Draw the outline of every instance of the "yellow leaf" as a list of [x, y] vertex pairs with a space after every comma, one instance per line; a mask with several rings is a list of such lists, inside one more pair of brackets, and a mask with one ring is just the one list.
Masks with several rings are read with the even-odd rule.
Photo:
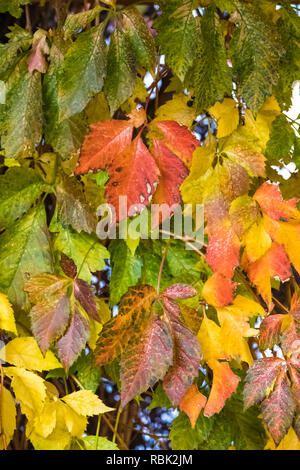
[[3, 330], [17, 334], [17, 331], [14, 316], [13, 310], [9, 301], [8, 300], [7, 296], [3, 294], [0, 294], [0, 330]]
[[194, 106], [190, 106], [186, 103], [191, 102], [191, 97], [182, 93], [177, 93], [179, 94], [174, 94], [173, 98], [165, 103], [165, 104], [159, 107], [156, 113], [156, 117], [153, 121], [173, 120], [179, 123], [179, 124], [187, 126], [189, 128], [191, 127], [197, 115]]
[[41, 413], [36, 416], [34, 420], [34, 428], [36, 432], [40, 435], [45, 438], [49, 436], [53, 431], [56, 425], [56, 413], [57, 405], [55, 401], [46, 400], [44, 407]]
[[221, 358], [226, 358], [223, 348], [221, 334], [221, 328], [213, 321], [207, 318], [205, 314], [199, 331], [197, 337], [199, 341], [202, 350], [203, 356], [203, 360], [209, 364], [211, 368], [215, 361]]
[[0, 446], [0, 450], [6, 449], [12, 438], [16, 427], [16, 412], [15, 403], [13, 398], [10, 392], [4, 387], [0, 388]]
[[239, 356], [241, 360], [251, 364], [253, 360], [246, 340], [244, 338], [258, 335], [258, 330], [250, 327], [249, 322], [249, 318], [257, 315], [264, 316], [265, 312], [259, 303], [240, 295], [239, 294], [235, 299], [233, 304], [222, 308], [217, 308], [218, 317], [221, 327], [221, 332], [220, 332], [222, 344], [227, 357], [235, 358]]
[[68, 450], [71, 444], [71, 436], [68, 432], [63, 429], [55, 428], [53, 432], [45, 438], [34, 431], [30, 436], [30, 440], [33, 445], [35, 450]]
[[101, 414], [107, 412], [114, 410], [114, 409], [106, 406], [92, 391], [88, 390], [79, 390], [81, 391], [74, 392], [62, 398], [63, 401], [67, 404], [77, 413], [84, 416], [89, 416]]
[[288, 432], [277, 447], [276, 446], [273, 440], [268, 433], [269, 439], [265, 447], [265, 450], [300, 450], [300, 441], [297, 436], [293, 428], [291, 426]]
[[[38, 371], [49, 370], [63, 367], [51, 351], [47, 352], [45, 358], [42, 354], [36, 341], [33, 337], [18, 337], [9, 342], [5, 347], [5, 360], [10, 364], [30, 370], [34, 370]], [[1, 358], [1, 351], [0, 356]]]
[[96, 348], [96, 344], [100, 333], [102, 331], [103, 325], [100, 323], [90, 318], [89, 320], [90, 326], [90, 337], [88, 341], [88, 344], [91, 349], [92, 350], [94, 350]]
[[87, 419], [86, 417], [81, 415], [76, 412], [69, 406], [62, 402], [60, 402], [59, 405], [60, 412], [64, 413], [63, 414], [65, 425], [68, 431], [73, 436], [81, 437], [85, 430], [87, 425]]
[[218, 102], [212, 107], [209, 109], [209, 113], [217, 120], [217, 138], [221, 138], [225, 137], [229, 135], [238, 127], [239, 123], [239, 112], [237, 107], [237, 103], [231, 98], [224, 98], [222, 103]]
[[250, 263], [254, 262], [260, 258], [268, 251], [271, 246], [272, 242], [271, 238], [266, 231], [261, 219], [258, 223], [254, 223], [246, 233], [243, 239], [243, 244], [245, 244], [245, 249], [247, 257]]
[[5, 370], [5, 374], [12, 379], [11, 385], [15, 394], [17, 400], [20, 401], [22, 410], [25, 414], [30, 416], [41, 413], [43, 409], [46, 397], [46, 388], [43, 379], [38, 375], [19, 367], [7, 367]]

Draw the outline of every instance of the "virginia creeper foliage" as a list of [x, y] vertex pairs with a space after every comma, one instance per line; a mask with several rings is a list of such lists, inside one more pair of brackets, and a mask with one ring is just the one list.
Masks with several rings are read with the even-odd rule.
[[[146, 430], [139, 413], [160, 413], [162, 408], [170, 415], [169, 432], [155, 437], [150, 423], [148, 444], [157, 449], [192, 450], [224, 450], [300, 449], [300, 152], [297, 85], [300, 75], [300, 3], [287, 0], [102, 0], [69, 2], [65, 0], [0, 0], [0, 449], [74, 450], [134, 449]], [[196, 244], [194, 236], [177, 234], [174, 219], [190, 205], [189, 220], [196, 221], [196, 207], [203, 207], [203, 242]], [[125, 228], [127, 236], [100, 236], [104, 215], [99, 208], [107, 202], [112, 208], [112, 227], [117, 235]], [[144, 216], [154, 217], [154, 237]], [[170, 208], [169, 214], [159, 211], [158, 204]]]

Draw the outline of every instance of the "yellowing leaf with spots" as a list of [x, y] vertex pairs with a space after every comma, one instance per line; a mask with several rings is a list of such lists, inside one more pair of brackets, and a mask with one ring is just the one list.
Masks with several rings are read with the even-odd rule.
[[157, 121], [172, 120], [177, 122], [189, 128], [191, 127], [197, 115], [197, 114], [190, 96], [183, 93], [178, 93], [173, 96], [171, 100], [168, 101], [163, 105], [159, 107], [156, 113], [156, 117], [153, 122]]

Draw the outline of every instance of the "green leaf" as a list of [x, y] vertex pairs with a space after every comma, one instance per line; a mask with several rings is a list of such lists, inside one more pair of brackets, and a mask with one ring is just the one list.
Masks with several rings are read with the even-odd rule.
[[133, 55], [138, 65], [139, 65], [148, 71], [154, 72], [155, 68], [156, 54], [154, 39], [150, 33], [149, 28], [143, 17], [136, 7], [128, 7], [122, 11], [122, 25], [124, 29], [132, 49]]
[[0, 44], [0, 77], [4, 79], [9, 77], [6, 76], [10, 73], [22, 56], [19, 52], [23, 52], [27, 50], [30, 46], [32, 41], [32, 37], [30, 33], [24, 29], [17, 25], [9, 27], [10, 32], [5, 35], [10, 40], [4, 44]]
[[111, 37], [111, 41], [107, 58], [107, 73], [104, 86], [104, 92], [109, 104], [112, 116], [121, 104], [122, 104], [131, 96], [135, 88], [136, 76], [135, 62], [128, 39], [127, 35], [117, 26]]
[[90, 390], [95, 394], [100, 383], [101, 379], [102, 372], [100, 367], [95, 367], [94, 363], [95, 359], [92, 353], [89, 353], [87, 356], [84, 351], [81, 355], [73, 365], [72, 368], [72, 373], [76, 373], [77, 378], [84, 388]]
[[107, 438], [103, 437], [92, 436], [90, 435], [91, 436], [86, 436], [81, 439], [84, 443], [86, 450], [119, 450], [117, 444], [114, 443], [108, 440]]
[[7, 82], [7, 94], [6, 105], [4, 106], [4, 118], [2, 123], [0, 120], [0, 132], [3, 134], [2, 139], [2, 144], [4, 148], [6, 157], [15, 158], [34, 155], [36, 145], [40, 142], [42, 135], [42, 97], [41, 76], [39, 72], [29, 73], [25, 57], [19, 64]]
[[99, 26], [93, 27], [88, 31], [80, 34], [68, 51], [63, 62], [58, 78], [58, 86], [59, 92], [58, 96], [59, 118], [60, 122], [82, 111], [91, 99], [102, 90], [105, 71], [106, 46], [103, 38], [104, 28], [103, 23]]
[[26, 309], [28, 304], [24, 290], [24, 284], [30, 276], [44, 272], [52, 272], [52, 258], [49, 243], [49, 234], [46, 222], [46, 215], [44, 206], [41, 204], [34, 208], [24, 217], [20, 219], [17, 223], [6, 230], [0, 237], [0, 288], [1, 292], [6, 293], [13, 304], [20, 308]]
[[162, 53], [166, 55], [166, 62], [171, 68], [174, 74], [178, 76], [182, 82], [193, 63], [195, 57], [196, 47], [199, 35], [199, 18], [193, 16], [194, 4], [193, 0], [163, 0], [161, 3], [162, 14], [158, 16], [154, 23], [154, 27], [158, 32], [157, 40]]
[[111, 254], [112, 271], [110, 285], [110, 300], [112, 305], [118, 304], [121, 298], [128, 290], [128, 288], [136, 285], [141, 276], [142, 260], [137, 254], [133, 255], [123, 240], [113, 240], [108, 247]]
[[172, 423], [170, 431], [170, 438], [171, 442], [172, 450], [194, 450], [199, 448], [200, 444], [207, 440], [210, 437], [214, 422], [214, 418], [207, 418], [203, 416], [203, 412], [201, 412], [199, 416], [194, 429], [192, 429], [189, 418], [184, 412], [180, 412], [178, 416]]
[[72, 34], [77, 33], [84, 29], [94, 20], [99, 16], [101, 12], [104, 8], [97, 5], [95, 8], [75, 14], [68, 15], [65, 23], [64, 28], [65, 36], [68, 37], [72, 36]]
[[8, 12], [13, 16], [17, 18], [19, 18], [22, 14], [22, 8], [19, 6], [29, 4], [31, 0], [0, 0], [0, 13]]
[[152, 400], [148, 408], [150, 411], [158, 407], [170, 409], [168, 408], [172, 408], [172, 405], [169, 399], [166, 394], [165, 390], [163, 388], [161, 383], [160, 382], [152, 393]]
[[103, 270], [105, 266], [105, 259], [109, 259], [110, 255], [108, 251], [100, 242], [96, 237], [87, 234], [83, 232], [79, 234], [70, 229], [65, 229], [61, 227], [55, 239], [54, 245], [54, 249], [63, 253], [73, 260], [77, 267], [80, 279], [90, 283], [92, 279], [92, 273]]
[[47, 143], [52, 145], [54, 151], [60, 154], [64, 160], [69, 158], [79, 150], [87, 131], [87, 118], [84, 112], [78, 114], [59, 122], [58, 89], [58, 76], [60, 72], [60, 65], [63, 59], [63, 55], [65, 44], [55, 43], [52, 47], [50, 55], [51, 59], [51, 63], [44, 78], [43, 85], [44, 115], [45, 113], [45, 138]]
[[277, 23], [282, 42], [286, 51], [285, 55], [281, 58], [279, 71], [280, 73], [278, 83], [275, 89], [275, 95], [282, 109], [288, 110], [292, 104], [292, 94], [294, 82], [299, 79], [300, 69], [300, 32], [299, 17], [295, 10], [286, 2], [279, 11], [281, 16]]
[[295, 133], [290, 123], [284, 114], [280, 114], [273, 122], [270, 134], [270, 138], [267, 144], [266, 149], [266, 155], [270, 162], [277, 163], [279, 159], [283, 159], [287, 164], [290, 160], [290, 154], [292, 147], [295, 143], [296, 137]]
[[214, 105], [216, 101], [221, 101], [225, 95], [231, 95], [232, 86], [231, 75], [231, 71], [227, 63], [226, 52], [222, 33], [219, 22], [216, 18], [216, 8], [213, 4], [206, 9], [201, 21], [201, 34], [197, 41], [196, 56], [191, 75], [188, 80], [189, 84], [194, 90], [196, 106], [198, 111], [207, 110], [210, 106]]
[[239, 27], [236, 29], [230, 44], [230, 56], [232, 60], [234, 77], [237, 81], [238, 85], [238, 92], [243, 98], [250, 109], [256, 115], [258, 111], [268, 96], [272, 95], [272, 89], [277, 84], [279, 76], [279, 62], [284, 52], [277, 30], [272, 23], [268, 20], [256, 6], [248, 5], [237, 2], [237, 11], [238, 17], [236, 21]]
[[34, 170], [24, 167], [12, 167], [7, 170], [5, 174], [0, 176], [0, 231], [10, 225], [27, 211], [41, 194], [43, 186], [43, 181]]

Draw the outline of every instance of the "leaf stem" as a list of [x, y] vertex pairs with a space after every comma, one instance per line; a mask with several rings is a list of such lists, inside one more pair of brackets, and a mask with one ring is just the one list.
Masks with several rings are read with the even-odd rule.
[[113, 436], [112, 441], [113, 442], [115, 443], [116, 439], [118, 426], [121, 413], [121, 404], [118, 409], [117, 415], [115, 423]]
[[96, 441], [95, 450], [98, 450], [98, 443], [100, 430], [101, 420], [101, 413], [100, 415], [99, 413], [98, 418], [96, 433]]

